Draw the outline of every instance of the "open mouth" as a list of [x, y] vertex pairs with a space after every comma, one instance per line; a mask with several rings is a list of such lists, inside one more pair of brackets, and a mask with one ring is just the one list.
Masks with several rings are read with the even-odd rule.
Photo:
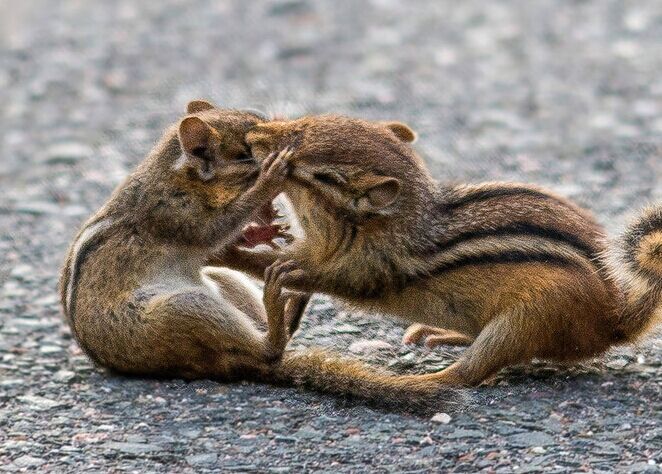
[[293, 236], [287, 232], [290, 226], [284, 222], [275, 222], [284, 218], [274, 206], [272, 202], [270, 202], [258, 210], [253, 221], [243, 228], [238, 244], [243, 247], [252, 248], [262, 244], [265, 244], [273, 248], [280, 248], [279, 240], [286, 244], [293, 240]]

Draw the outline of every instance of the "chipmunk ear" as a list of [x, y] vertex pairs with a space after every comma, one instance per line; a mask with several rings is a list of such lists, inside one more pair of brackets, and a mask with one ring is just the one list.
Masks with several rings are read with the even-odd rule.
[[179, 126], [179, 139], [183, 154], [174, 165], [174, 169], [179, 169], [185, 166], [196, 170], [199, 177], [202, 181], [208, 181], [214, 177], [215, 173], [215, 168], [214, 163], [215, 159], [214, 150], [220, 139], [218, 132], [198, 117], [194, 116], [190, 116], [183, 119]]
[[400, 122], [383, 122], [383, 125], [394, 133], [398, 139], [402, 141], [407, 143], [411, 143], [415, 141], [417, 137], [416, 133], [408, 126]]
[[213, 109], [214, 107], [210, 102], [203, 100], [193, 100], [188, 103], [187, 108], [187, 114], [191, 114], [199, 112], [206, 110]]
[[209, 151], [212, 136], [214, 131], [211, 127], [198, 117], [192, 116], [183, 119], [179, 126], [179, 140], [183, 151], [188, 155], [199, 158], [206, 159], [210, 156]]
[[394, 203], [400, 194], [401, 185], [398, 179], [390, 177], [380, 177], [374, 178], [365, 191], [362, 197], [358, 198], [357, 208], [361, 211], [375, 212], [383, 209]]

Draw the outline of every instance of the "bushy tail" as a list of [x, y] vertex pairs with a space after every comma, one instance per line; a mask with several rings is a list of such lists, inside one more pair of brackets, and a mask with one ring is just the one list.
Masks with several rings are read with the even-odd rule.
[[264, 374], [266, 379], [274, 383], [290, 386], [300, 386], [321, 392], [358, 398], [371, 405], [420, 413], [429, 413], [443, 409], [448, 409], [450, 405], [459, 404], [463, 399], [462, 392], [434, 382], [420, 380], [415, 376], [399, 376], [365, 364], [357, 360], [343, 358], [326, 351], [318, 349], [310, 349], [301, 351], [290, 351], [285, 353], [281, 362], [269, 374]]
[[648, 209], [629, 226], [621, 238], [620, 244], [609, 256], [612, 276], [623, 290], [624, 302], [616, 329], [619, 342], [632, 342], [662, 321], [662, 204]]

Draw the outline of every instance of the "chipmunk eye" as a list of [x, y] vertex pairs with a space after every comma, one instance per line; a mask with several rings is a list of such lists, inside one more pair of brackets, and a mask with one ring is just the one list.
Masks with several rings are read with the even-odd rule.
[[322, 183], [330, 185], [339, 185], [344, 184], [345, 181], [342, 176], [338, 175], [334, 173], [324, 172], [316, 172], [312, 174], [314, 178]]
[[252, 155], [248, 152], [243, 152], [238, 154], [234, 157], [234, 161], [238, 162], [247, 163], [255, 162], [255, 160]]
[[195, 148], [191, 150], [191, 154], [199, 158], [206, 159], [207, 152], [207, 148], [202, 146], [198, 147], [195, 147]]

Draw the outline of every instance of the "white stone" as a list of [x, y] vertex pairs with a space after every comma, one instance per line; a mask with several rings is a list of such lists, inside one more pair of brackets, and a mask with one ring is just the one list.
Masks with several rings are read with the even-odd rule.
[[53, 345], [45, 345], [40, 348], [40, 353], [45, 355], [54, 354], [58, 353], [63, 352], [64, 349], [62, 347]]
[[65, 143], [58, 143], [51, 146], [47, 149], [44, 159], [45, 162], [53, 164], [58, 163], [73, 164], [81, 160], [89, 157], [93, 154], [93, 150], [88, 146], [80, 143], [72, 142]]
[[19, 397], [18, 396], [18, 400], [24, 403], [29, 404], [31, 408], [37, 411], [44, 411], [64, 405], [63, 403], [56, 400], [49, 399], [44, 397], [33, 395], [27, 395]]
[[444, 424], [448, 424], [453, 419], [450, 415], [446, 413], [441, 412], [436, 414], [431, 418], [431, 421], [438, 423]]
[[53, 379], [57, 382], [63, 383], [67, 383], [73, 380], [76, 376], [76, 375], [73, 371], [65, 370], [60, 370], [54, 374]]
[[365, 340], [360, 340], [353, 343], [349, 346], [349, 351], [357, 354], [362, 353], [366, 353], [390, 349], [393, 347], [390, 343], [382, 340], [367, 340], [363, 339]]
[[21, 468], [32, 468], [40, 466], [45, 463], [45, 460], [35, 457], [28, 455], [24, 455], [14, 460], [13, 463], [16, 467]]

